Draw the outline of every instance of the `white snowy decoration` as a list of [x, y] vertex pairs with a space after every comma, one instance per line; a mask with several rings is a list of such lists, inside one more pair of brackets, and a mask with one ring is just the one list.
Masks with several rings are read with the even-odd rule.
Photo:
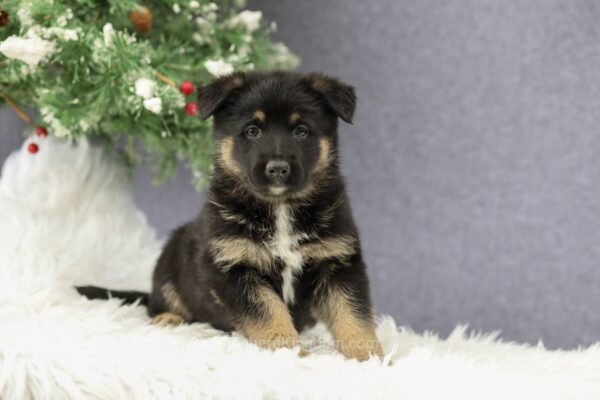
[[73, 41], [78, 39], [78, 35], [79, 31], [75, 29], [69, 29], [53, 27], [54, 28], [43, 28], [41, 32], [43, 36], [47, 39], [53, 36], [61, 39], [67, 41]]
[[35, 67], [42, 60], [56, 51], [56, 47], [52, 42], [45, 40], [34, 34], [30, 33], [28, 37], [10, 36], [0, 43], [0, 52], [4, 54], [6, 57], [20, 60], [26, 63], [31, 67]]
[[55, 137], [61, 138], [70, 136], [69, 130], [57, 119], [53, 111], [46, 107], [40, 107], [40, 113]]
[[234, 67], [229, 63], [221, 59], [217, 60], [208, 60], [203, 64], [209, 73], [216, 77], [229, 74], [234, 71]]
[[110, 23], [106, 23], [103, 27], [104, 44], [107, 46], [111, 46], [113, 43], [113, 39], [115, 32], [112, 24]]
[[245, 10], [234, 16], [230, 21], [231, 25], [234, 26], [242, 25], [246, 28], [248, 32], [252, 32], [260, 27], [260, 23], [262, 16], [262, 11], [253, 11]]
[[153, 97], [145, 100], [143, 102], [144, 109], [145, 108], [153, 113], [158, 114], [160, 114], [162, 110], [162, 102], [161, 98], [157, 97]]
[[138, 78], [135, 83], [135, 91], [136, 95], [144, 99], [148, 99], [153, 96], [156, 88], [156, 83], [152, 80], [145, 78]]
[[31, 16], [29, 10], [24, 7], [20, 7], [17, 12], [17, 16], [22, 27], [25, 28], [31, 27], [35, 22]]

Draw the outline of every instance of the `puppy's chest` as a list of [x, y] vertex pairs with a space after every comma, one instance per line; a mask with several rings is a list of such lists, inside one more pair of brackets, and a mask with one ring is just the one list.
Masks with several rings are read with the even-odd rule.
[[281, 270], [282, 290], [283, 297], [286, 304], [293, 304], [295, 301], [295, 292], [294, 285], [297, 274], [302, 270], [305, 260], [300, 249], [300, 243], [309, 237], [296, 226], [293, 213], [290, 207], [285, 204], [275, 205], [274, 211], [273, 232], [270, 238], [264, 243], [272, 257], [281, 261], [282, 266]]

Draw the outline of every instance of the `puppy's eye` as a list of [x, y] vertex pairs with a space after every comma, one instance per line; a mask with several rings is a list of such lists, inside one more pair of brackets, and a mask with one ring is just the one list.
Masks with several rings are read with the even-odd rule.
[[310, 131], [308, 127], [304, 125], [300, 125], [294, 129], [293, 134], [295, 137], [299, 138], [303, 138], [309, 135], [310, 133]]
[[249, 127], [244, 131], [245, 136], [252, 139], [255, 139], [261, 136], [262, 132], [260, 128], [254, 125]]

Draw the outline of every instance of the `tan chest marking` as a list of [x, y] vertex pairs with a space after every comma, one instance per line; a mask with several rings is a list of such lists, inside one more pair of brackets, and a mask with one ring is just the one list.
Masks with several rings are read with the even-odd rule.
[[209, 242], [209, 249], [213, 256], [213, 260], [218, 264], [226, 271], [237, 264], [248, 264], [265, 272], [270, 272], [273, 267], [274, 263], [272, 255], [264, 245], [242, 237], [228, 237], [226, 238], [211, 239]]
[[283, 265], [281, 271], [277, 271], [282, 276], [282, 290], [284, 302], [289, 306], [295, 303], [295, 292], [294, 285], [296, 276], [302, 269], [305, 262], [332, 259], [344, 260], [356, 253], [356, 239], [349, 236], [339, 236], [321, 239], [300, 245], [301, 241], [308, 238], [308, 234], [295, 232], [293, 214], [289, 206], [285, 204], [279, 204], [274, 207], [275, 227], [272, 239], [262, 243], [242, 237], [228, 237], [209, 240], [209, 248], [215, 262], [225, 271], [237, 264], [246, 264], [258, 269], [265, 273], [273, 273], [279, 259]]
[[304, 259], [317, 261], [327, 259], [338, 259], [343, 260], [348, 258], [356, 253], [356, 239], [350, 236], [341, 236], [326, 238], [300, 246], [299, 250]]

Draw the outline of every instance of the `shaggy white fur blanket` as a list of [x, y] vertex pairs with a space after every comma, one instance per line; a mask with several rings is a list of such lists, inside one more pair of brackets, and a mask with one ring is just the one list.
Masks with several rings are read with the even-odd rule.
[[164, 328], [150, 325], [143, 307], [119, 305], [119, 301], [89, 301], [76, 294], [73, 284], [94, 284], [116, 288], [148, 289], [152, 267], [161, 247], [153, 231], [135, 205], [119, 171], [98, 150], [83, 142], [75, 146], [44, 139], [39, 153], [33, 155], [24, 150], [29, 140], [5, 162], [0, 183], [0, 399], [45, 398], [92, 398], [113, 399], [136, 398], [352, 398], [438, 399], [445, 398], [476, 399], [600, 399], [600, 346], [574, 351], [553, 351], [498, 341], [495, 335], [470, 335], [460, 326], [445, 340], [429, 334], [419, 335], [397, 326], [390, 317], [381, 318], [377, 332], [388, 355], [383, 362], [376, 360], [361, 363], [345, 360], [331, 349], [328, 333], [320, 326], [303, 336], [312, 347], [312, 354], [300, 359], [292, 350], [264, 351], [235, 335], [230, 337], [203, 324]]

